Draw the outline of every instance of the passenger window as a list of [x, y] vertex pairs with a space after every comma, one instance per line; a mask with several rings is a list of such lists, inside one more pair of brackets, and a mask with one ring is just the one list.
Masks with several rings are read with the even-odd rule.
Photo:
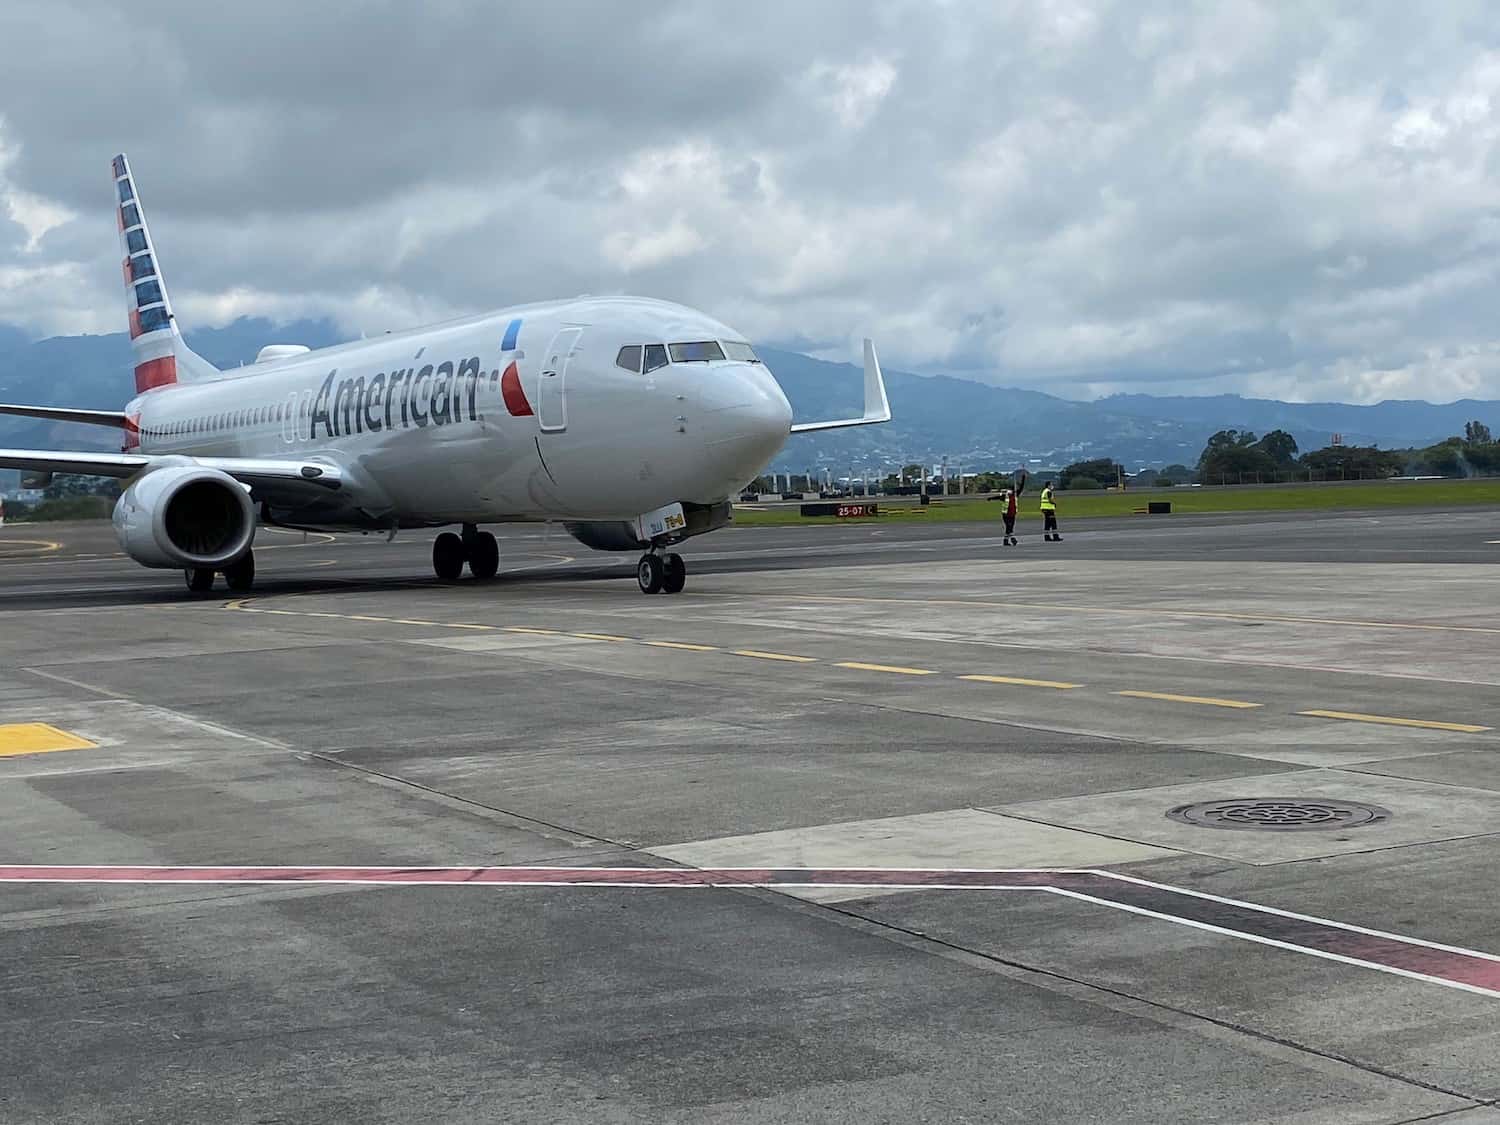
[[669, 344], [669, 352], [673, 363], [706, 362], [725, 359], [724, 354], [717, 341], [697, 341]]
[[666, 346], [659, 344], [645, 345], [644, 355], [645, 363], [644, 372], [650, 372], [667, 365], [668, 361]]
[[642, 350], [642, 345], [630, 345], [621, 347], [617, 355], [616, 365], [621, 368], [634, 373], [640, 373]]

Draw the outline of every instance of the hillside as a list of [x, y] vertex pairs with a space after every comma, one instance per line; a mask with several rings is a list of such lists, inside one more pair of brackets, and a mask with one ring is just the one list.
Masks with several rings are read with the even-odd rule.
[[[1478, 418], [1500, 431], [1500, 402], [1468, 400], [1444, 405], [1396, 400], [1368, 406], [1327, 403], [1288, 403], [1226, 395], [1195, 398], [1118, 395], [1093, 402], [1077, 402], [1030, 390], [1000, 388], [961, 379], [887, 370], [887, 382], [895, 419], [891, 425], [795, 437], [777, 459], [778, 469], [888, 467], [907, 462], [934, 463], [945, 455], [969, 468], [1008, 467], [1028, 457], [1061, 463], [1106, 454], [1133, 466], [1195, 461], [1208, 436], [1219, 429], [1289, 430], [1304, 449], [1322, 447], [1337, 432], [1349, 443], [1402, 447], [1427, 444], [1463, 430], [1463, 422]], [[120, 406], [130, 397], [130, 354], [126, 335], [62, 337], [32, 342], [12, 328], [0, 324], [0, 401], [103, 408]], [[761, 347], [761, 354], [788, 394], [799, 421], [859, 414], [862, 406], [862, 378], [858, 367], [821, 361], [793, 352]], [[191, 332], [191, 346], [222, 367], [248, 362], [266, 342], [297, 342], [319, 347], [339, 342], [342, 337], [329, 321], [305, 321], [279, 327], [265, 320], [244, 318], [222, 328]], [[104, 430], [0, 417], [0, 446], [112, 448], [118, 435]]]

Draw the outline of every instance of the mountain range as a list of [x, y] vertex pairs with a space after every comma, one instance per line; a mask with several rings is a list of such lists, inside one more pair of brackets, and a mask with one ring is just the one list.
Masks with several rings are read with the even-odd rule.
[[[1113, 456], [1130, 468], [1196, 461], [1209, 435], [1221, 429], [1288, 430], [1303, 450], [1325, 447], [1336, 432], [1350, 445], [1425, 446], [1462, 431], [1465, 422], [1478, 418], [1500, 431], [1500, 401], [1470, 400], [1437, 405], [1420, 401], [1388, 401], [1372, 405], [1279, 402], [1228, 395], [1198, 397], [1121, 394], [1090, 402], [1067, 400], [1038, 391], [997, 387], [962, 379], [887, 370], [886, 378], [894, 419], [889, 425], [792, 437], [772, 467], [782, 470], [888, 468], [907, 463], [935, 464], [945, 456], [969, 469], [1008, 468], [1029, 460], [1055, 465], [1098, 456]], [[108, 409], [119, 408], [131, 396], [131, 359], [126, 335], [64, 336], [34, 342], [14, 327], [0, 324], [0, 401]], [[862, 375], [856, 366], [822, 361], [794, 352], [762, 347], [758, 352], [784, 388], [800, 421], [858, 415], [862, 409]], [[225, 369], [250, 362], [263, 344], [288, 341], [322, 348], [347, 338], [329, 321], [313, 320], [277, 325], [263, 319], [243, 318], [228, 325], [188, 333], [192, 348]], [[94, 428], [0, 416], [0, 446], [96, 449], [116, 448], [118, 434]]]

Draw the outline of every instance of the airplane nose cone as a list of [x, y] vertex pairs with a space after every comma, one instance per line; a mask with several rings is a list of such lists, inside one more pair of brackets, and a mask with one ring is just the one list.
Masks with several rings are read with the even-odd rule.
[[789, 434], [792, 415], [791, 407], [779, 385], [761, 365], [744, 364], [731, 368], [720, 368], [701, 388], [702, 427], [706, 447], [717, 478], [731, 483], [722, 485], [725, 492], [734, 490], [757, 475], [779, 450]]

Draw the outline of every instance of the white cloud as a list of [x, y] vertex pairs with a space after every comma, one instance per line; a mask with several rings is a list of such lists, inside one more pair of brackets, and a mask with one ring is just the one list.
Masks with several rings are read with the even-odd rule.
[[[14, 0], [0, 8], [0, 41], [30, 43], [1, 71], [0, 318], [46, 332], [112, 329], [124, 322], [104, 167], [115, 150], [130, 151], [178, 313], [186, 322], [321, 314], [371, 332], [523, 300], [583, 292], [639, 291], [697, 304], [752, 336], [846, 358], [860, 335], [876, 335], [888, 363], [1081, 394], [1100, 388], [1256, 392], [1291, 398], [1500, 395], [1500, 46], [1474, 33], [1492, 21], [1483, 0], [1426, 6], [1292, 8], [1262, 0], [916, 5], [894, 0], [773, 1], [748, 8], [667, 0], [650, 8], [589, 1], [523, 8], [479, 4], [383, 9], [353, 25], [335, 11], [275, 0], [202, 14], [186, 0], [148, 2], [129, 20], [102, 0]], [[474, 66], [462, 62], [479, 43], [525, 44]], [[76, 82], [76, 74], [130, 75], [129, 89], [113, 81]]]

